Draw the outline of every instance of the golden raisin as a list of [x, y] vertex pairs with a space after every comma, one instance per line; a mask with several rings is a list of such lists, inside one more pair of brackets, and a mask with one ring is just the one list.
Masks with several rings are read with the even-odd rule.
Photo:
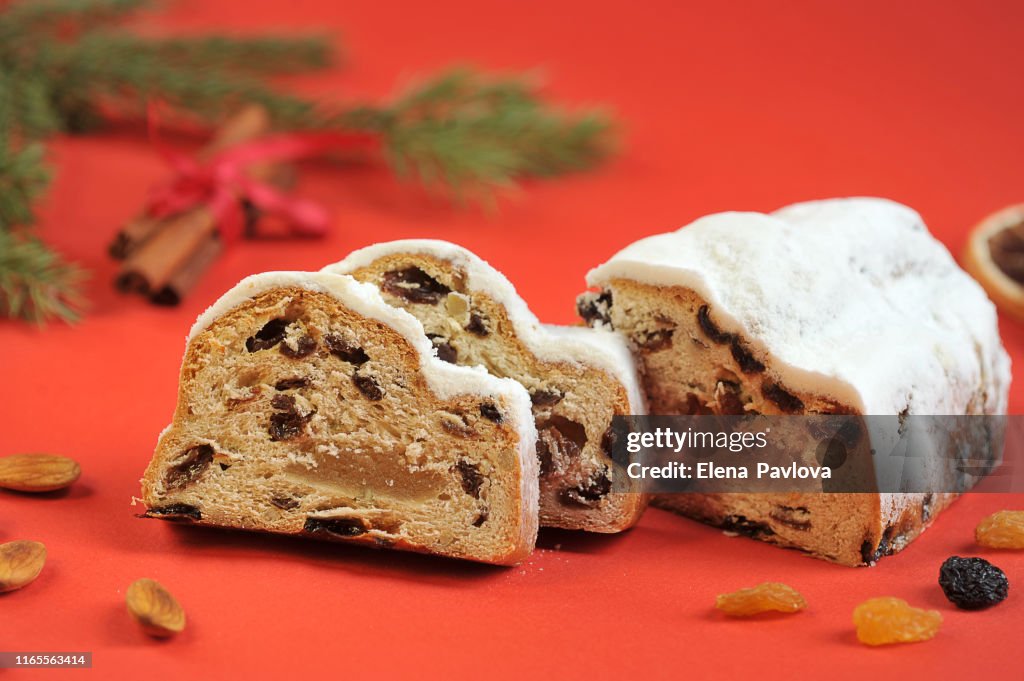
[[765, 582], [755, 587], [739, 590], [731, 593], [718, 595], [716, 601], [716, 608], [722, 611], [727, 615], [737, 617], [745, 617], [765, 612], [774, 611], [785, 613], [794, 613], [806, 608], [806, 601], [800, 593], [786, 584], [773, 582]]
[[976, 528], [975, 535], [977, 543], [986, 547], [1002, 549], [1024, 549], [1024, 511], [1012, 511], [1004, 510], [993, 514], [981, 521]]
[[854, 609], [853, 620], [856, 627], [858, 640], [868, 645], [878, 645], [913, 642], [931, 639], [938, 631], [942, 622], [942, 616], [938, 611], [913, 608], [904, 600], [892, 597], [880, 597], [867, 600]]

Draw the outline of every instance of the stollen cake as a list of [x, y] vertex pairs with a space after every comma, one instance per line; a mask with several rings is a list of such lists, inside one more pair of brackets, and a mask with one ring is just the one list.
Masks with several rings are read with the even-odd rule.
[[440, 361], [418, 320], [384, 302], [375, 288], [348, 277], [323, 273], [273, 272], [247, 277], [198, 318], [189, 335], [173, 422], [162, 434], [142, 482], [146, 516], [190, 521], [201, 524], [311, 536], [511, 565], [531, 552], [536, 539], [538, 491], [535, 432], [528, 393], [516, 382]]
[[645, 413], [633, 360], [627, 346], [617, 334], [580, 327], [542, 326], [505, 276], [470, 251], [448, 242], [431, 240], [404, 240], [369, 246], [324, 269], [378, 285], [386, 301], [406, 309], [421, 321], [443, 360], [464, 365], [481, 365], [495, 375], [514, 379], [529, 389], [538, 433], [537, 449], [540, 460], [540, 523], [546, 526], [602, 532], [618, 532], [636, 524], [648, 500], [643, 495], [612, 489], [612, 416]]
[[[800, 203], [769, 214], [734, 212], [709, 215], [678, 231], [646, 238], [630, 245], [587, 275], [592, 290], [578, 299], [579, 314], [594, 326], [611, 326], [628, 338], [635, 353], [651, 414], [703, 414], [993, 415], [1006, 413], [1010, 363], [999, 339], [995, 309], [979, 286], [958, 267], [946, 249], [929, 234], [917, 212], [883, 199], [855, 198]], [[928, 525], [956, 494], [683, 494], [659, 495], [653, 503], [702, 520], [847, 565], [869, 564], [904, 547]]]

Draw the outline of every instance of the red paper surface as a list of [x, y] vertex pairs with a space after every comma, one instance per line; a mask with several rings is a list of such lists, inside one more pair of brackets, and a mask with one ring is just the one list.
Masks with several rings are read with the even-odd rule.
[[[94, 652], [94, 669], [63, 675], [104, 679], [293, 678], [304, 672], [338, 678], [888, 678], [1020, 678], [1024, 553], [992, 552], [972, 545], [973, 525], [995, 509], [1024, 507], [1023, 496], [966, 496], [905, 551], [871, 569], [844, 568], [720, 532], [655, 509], [622, 537], [543, 531], [536, 554], [512, 570], [292, 539], [186, 527], [135, 518], [130, 499], [173, 407], [183, 338], [195, 315], [244, 275], [268, 269], [316, 269], [369, 242], [405, 237], [440, 237], [467, 245], [507, 274], [543, 321], [570, 323], [585, 271], [631, 241], [725, 208], [767, 210], [798, 200], [843, 195], [883, 195], [916, 207], [939, 238], [958, 254], [970, 225], [992, 210], [1024, 199], [1020, 28], [1024, 9], [1019, 3], [856, 2], [520, 2], [340, 3], [329, 0], [187, 1], [143, 24], [151, 31], [326, 29], [343, 35], [349, 66], [295, 82], [307, 93], [343, 98], [386, 97], [401, 83], [456, 62], [503, 70], [539, 69], [551, 97], [571, 105], [604, 101], [622, 122], [623, 150], [615, 160], [592, 173], [526, 184], [494, 213], [456, 209], [396, 183], [384, 169], [342, 171], [324, 164], [304, 168], [300, 192], [329, 206], [337, 218], [331, 237], [317, 242], [243, 243], [226, 254], [179, 309], [158, 309], [110, 290], [114, 267], [103, 251], [116, 227], [133, 215], [165, 168], [140, 133], [128, 131], [58, 141], [51, 146], [58, 178], [43, 208], [44, 236], [92, 270], [92, 308], [82, 325], [44, 330], [1, 321], [0, 454], [43, 450], [73, 456], [83, 464], [83, 479], [65, 494], [40, 498], [0, 493], [0, 542], [29, 537], [47, 543], [50, 558], [40, 579], [22, 591], [0, 596], [0, 649]], [[934, 641], [872, 650], [855, 641], [850, 615], [856, 603], [877, 595], [894, 595], [942, 612], [946, 622]], [[1009, 600], [989, 612], [961, 613], [946, 602], [936, 584], [939, 563], [950, 554], [984, 555], [1006, 570], [1012, 585]], [[156, 578], [176, 594], [188, 612], [188, 628], [178, 639], [159, 644], [143, 635], [124, 612], [126, 585], [143, 576]], [[727, 621], [712, 611], [715, 594], [767, 580], [786, 581], [803, 592], [810, 606], [803, 614], [760, 621]], [[1024, 361], [1022, 326], [1004, 318], [1003, 339], [1015, 361]], [[1011, 396], [1011, 412], [1021, 412], [1024, 390], [1018, 382]], [[59, 674], [23, 670], [7, 672], [13, 679]]]

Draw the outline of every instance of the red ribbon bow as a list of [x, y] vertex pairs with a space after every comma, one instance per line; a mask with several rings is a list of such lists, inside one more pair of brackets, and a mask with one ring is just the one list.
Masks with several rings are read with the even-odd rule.
[[294, 133], [273, 135], [233, 146], [202, 162], [161, 145], [156, 132], [155, 117], [151, 106], [149, 124], [151, 138], [174, 173], [172, 179], [152, 189], [147, 205], [147, 212], [154, 217], [166, 217], [178, 214], [198, 206], [206, 206], [211, 212], [223, 240], [230, 243], [241, 236], [245, 223], [242, 202], [247, 201], [264, 213], [282, 218], [294, 235], [308, 237], [326, 234], [329, 222], [328, 212], [317, 203], [285, 194], [265, 183], [251, 178], [246, 170], [253, 164], [304, 159], [334, 151], [371, 150], [377, 146], [377, 136], [359, 133]]

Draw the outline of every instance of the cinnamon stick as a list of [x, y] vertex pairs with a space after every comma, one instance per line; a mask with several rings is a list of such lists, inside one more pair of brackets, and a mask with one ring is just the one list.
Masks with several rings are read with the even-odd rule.
[[108, 251], [113, 258], [123, 260], [135, 249], [151, 237], [160, 226], [160, 220], [147, 215], [142, 215], [130, 221], [119, 231], [110, 245]]
[[[135, 292], [169, 301], [176, 296], [164, 292], [170, 286], [180, 296], [194, 285], [202, 271], [212, 263], [215, 257], [204, 257], [210, 252], [209, 241], [217, 239], [215, 218], [207, 207], [198, 207], [184, 213], [158, 221], [143, 234], [141, 240], [136, 235], [122, 233], [114, 242], [122, 244], [127, 257], [115, 280], [115, 286], [123, 292]], [[264, 108], [251, 104], [225, 122], [200, 154], [200, 158], [207, 158], [229, 147], [259, 136], [269, 129], [269, 118]], [[261, 164], [250, 171], [255, 177], [268, 176], [275, 172], [273, 164]]]
[[215, 235], [200, 246], [199, 249], [185, 265], [175, 272], [163, 287], [153, 292], [149, 299], [155, 304], [166, 306], [177, 306], [181, 301], [194, 287], [208, 267], [214, 262], [223, 249], [222, 241]]
[[186, 265], [203, 244], [213, 236], [216, 228], [215, 219], [211, 211], [205, 205], [166, 220], [157, 233], [127, 259], [115, 282], [116, 287], [123, 292], [135, 292], [148, 295], [163, 288], [175, 273]]
[[[237, 144], [254, 139], [266, 133], [270, 128], [270, 118], [265, 108], [259, 105], [252, 104], [244, 107], [224, 122], [214, 134], [213, 139], [197, 154], [200, 160], [208, 160], [218, 153]], [[163, 226], [162, 220], [146, 215], [142, 215], [128, 222], [116, 235], [108, 249], [109, 254], [115, 259], [124, 260], [150, 240]]]

